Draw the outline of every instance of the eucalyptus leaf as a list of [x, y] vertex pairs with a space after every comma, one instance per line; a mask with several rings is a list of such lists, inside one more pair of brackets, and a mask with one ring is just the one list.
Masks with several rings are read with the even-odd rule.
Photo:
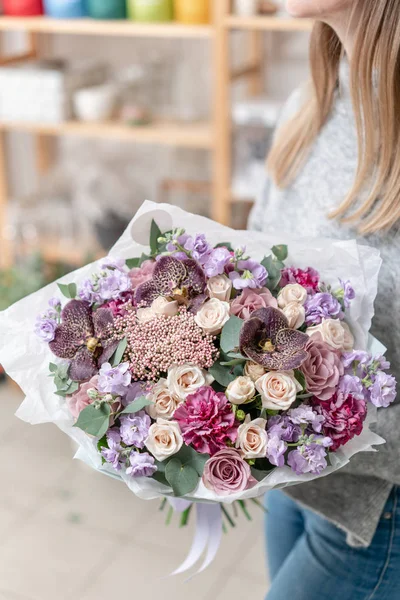
[[240, 365], [247, 359], [243, 358], [234, 358], [229, 361], [225, 362], [220, 362], [220, 365], [226, 367], [228, 367]]
[[54, 374], [55, 373], [58, 371], [58, 366], [56, 364], [52, 363], [50, 363], [49, 366], [50, 373]]
[[189, 466], [195, 469], [199, 476], [202, 476], [206, 462], [209, 460], [210, 456], [207, 454], [201, 454], [197, 452], [192, 448], [188, 446], [184, 445], [181, 449], [173, 458], [177, 458], [181, 461], [184, 466]]
[[134, 258], [130, 259], [127, 259], [125, 262], [128, 269], [131, 269], [140, 267], [141, 263], [141, 258]]
[[97, 409], [94, 405], [90, 405], [81, 412], [77, 421], [74, 426], [95, 437], [103, 438], [108, 429], [110, 420], [111, 408], [109, 404], [103, 404]]
[[236, 379], [236, 375], [233, 373], [229, 367], [222, 366], [221, 362], [216, 362], [209, 370], [209, 372], [220, 385], [226, 388], [230, 383]]
[[69, 299], [73, 299], [76, 298], [77, 292], [77, 287], [75, 283], [71, 283], [69, 284], [58, 284], [58, 286], [60, 290], [65, 297]]
[[137, 398], [123, 410], [121, 414], [133, 414], [139, 412], [144, 408], [153, 404], [153, 402], [149, 400], [144, 396]]
[[297, 381], [302, 385], [302, 389], [305, 390], [306, 390], [306, 380], [305, 376], [302, 371], [301, 371], [297, 369], [297, 370], [294, 371], [294, 374]]
[[167, 463], [165, 471], [165, 477], [172, 488], [175, 496], [181, 497], [191, 492], [198, 486], [199, 476], [195, 469], [189, 465], [185, 465], [177, 458], [173, 458]]
[[160, 229], [154, 219], [153, 219], [151, 224], [150, 239], [150, 245], [151, 253], [152, 255], [156, 255], [158, 253], [158, 249], [159, 245], [158, 240], [162, 235], [162, 233]]
[[110, 360], [113, 367], [114, 367], [118, 366], [121, 362], [124, 354], [127, 347], [127, 338], [123, 338], [116, 349]]
[[275, 256], [278, 260], [278, 261], [282, 261], [282, 262], [286, 260], [288, 256], [288, 246], [283, 244], [281, 245], [277, 245], [272, 247], [272, 251]]
[[243, 320], [235, 316], [231, 316], [230, 318], [224, 326], [221, 335], [220, 346], [223, 352], [228, 353], [234, 350], [239, 347], [240, 334], [243, 324]]

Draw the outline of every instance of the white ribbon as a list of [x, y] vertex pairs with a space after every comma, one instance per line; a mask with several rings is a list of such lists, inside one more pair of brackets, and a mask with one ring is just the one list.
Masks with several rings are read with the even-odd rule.
[[[206, 556], [200, 568], [185, 581], [188, 581], [205, 570], [214, 560], [218, 552], [222, 537], [222, 512], [220, 504], [212, 504], [196, 503], [196, 529], [194, 539], [191, 548], [187, 557], [181, 565], [170, 576], [178, 575], [188, 571], [199, 561], [204, 552], [206, 552]], [[191, 502], [168, 498], [169, 502], [177, 512], [183, 512], [190, 506]]]

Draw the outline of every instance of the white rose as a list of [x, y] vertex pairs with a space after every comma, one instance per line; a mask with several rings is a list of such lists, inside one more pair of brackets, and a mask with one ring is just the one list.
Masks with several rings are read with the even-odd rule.
[[154, 319], [155, 318], [155, 314], [150, 306], [147, 308], [139, 308], [137, 311], [136, 315], [139, 322], [143, 324], [148, 322]]
[[288, 284], [281, 290], [278, 296], [278, 304], [280, 308], [285, 308], [288, 304], [292, 302], [296, 302], [299, 304], [304, 305], [307, 299], [307, 291], [304, 287], [299, 284]]
[[297, 302], [289, 302], [282, 310], [288, 320], [290, 328], [295, 329], [300, 328], [304, 324], [305, 320], [305, 307]]
[[173, 394], [168, 388], [167, 380], [165, 378], [161, 378], [153, 387], [147, 395], [147, 397], [153, 404], [147, 407], [146, 410], [150, 417], [155, 420], [159, 418], [170, 419], [173, 417], [175, 411], [182, 402], [182, 400]]
[[318, 333], [320, 333], [324, 342], [325, 342], [335, 350], [343, 351], [348, 342], [345, 342], [345, 337], [348, 338], [348, 332], [346, 335], [343, 325], [339, 320], [331, 319], [324, 319], [321, 324], [308, 328], [306, 332], [310, 337]]
[[267, 452], [268, 436], [266, 429], [267, 422], [265, 419], [259, 418], [252, 421], [250, 415], [247, 415], [245, 422], [238, 428], [238, 437], [236, 443], [236, 447], [240, 449], [242, 457], [245, 459], [255, 459], [265, 457]]
[[155, 423], [150, 427], [148, 437], [145, 443], [147, 448], [153, 455], [160, 462], [177, 453], [181, 448], [183, 444], [183, 439], [180, 428], [178, 423], [174, 421], [170, 421], [160, 418], [158, 418], [156, 423]]
[[154, 300], [151, 306], [151, 309], [155, 315], [164, 315], [170, 317], [176, 316], [179, 311], [179, 306], [177, 301], [171, 301], [161, 296], [160, 296]]
[[173, 366], [169, 369], [167, 379], [168, 388], [172, 394], [181, 400], [185, 400], [187, 396], [193, 393], [198, 389], [204, 386], [209, 386], [215, 379], [205, 370], [193, 365], [187, 364], [180, 366]]
[[354, 348], [355, 340], [353, 335], [348, 324], [344, 322], [342, 322], [342, 326], [344, 329], [344, 343], [343, 348], [345, 352], [351, 352]]
[[254, 396], [256, 391], [254, 382], [250, 377], [246, 376], [240, 376], [233, 381], [229, 384], [226, 391], [226, 395], [228, 399], [232, 404], [236, 405], [240, 405], [245, 403], [251, 400]]
[[207, 334], [217, 335], [221, 332], [223, 327], [230, 317], [230, 303], [219, 300], [217, 298], [213, 298], [204, 304], [197, 313], [195, 317], [195, 321], [200, 328]]
[[295, 400], [297, 393], [301, 391], [302, 387], [299, 382], [295, 379], [293, 371], [283, 371], [281, 372], [269, 372], [262, 376], [256, 383], [256, 387], [261, 396], [263, 408], [275, 410], [288, 410]]
[[219, 275], [213, 277], [208, 280], [207, 289], [209, 293], [210, 298], [215, 298], [221, 301], [228, 302], [230, 299], [233, 284], [231, 280], [227, 276], [223, 275]]
[[250, 361], [246, 361], [246, 363], [244, 369], [244, 375], [251, 378], [253, 382], [256, 382], [261, 376], [265, 374], [266, 370], [260, 365], [254, 362]]

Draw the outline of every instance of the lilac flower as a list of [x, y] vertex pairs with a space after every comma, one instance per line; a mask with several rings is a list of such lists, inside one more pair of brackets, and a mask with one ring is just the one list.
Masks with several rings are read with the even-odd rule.
[[106, 461], [112, 465], [114, 469], [118, 471], [121, 470], [121, 464], [123, 464], [123, 459], [121, 455], [123, 451], [123, 447], [121, 445], [121, 437], [117, 429], [110, 429], [107, 434], [107, 440], [108, 448], [102, 448], [101, 454]]
[[317, 414], [312, 408], [313, 407], [303, 404], [298, 407], [288, 411], [288, 415], [291, 422], [296, 425], [306, 425], [311, 427], [315, 432], [320, 433], [322, 429], [325, 419], [322, 415]]
[[389, 361], [387, 361], [386, 357], [385, 357], [381, 355], [378, 355], [374, 357], [374, 362], [377, 363], [378, 369], [384, 371], [389, 370], [391, 365]]
[[366, 367], [370, 364], [371, 360], [371, 355], [367, 352], [360, 350], [355, 350], [355, 351], [344, 353], [342, 355], [342, 361], [345, 369], [350, 369], [350, 372], [352, 372], [353, 363], [357, 362], [359, 367]]
[[122, 403], [124, 407], [126, 407], [140, 397], [146, 395], [148, 390], [146, 388], [148, 382], [137, 381], [130, 384], [124, 391], [122, 395]]
[[50, 307], [57, 311], [60, 311], [61, 309], [61, 302], [59, 298], [55, 297], [54, 297], [50, 299], [48, 303]]
[[126, 392], [126, 388], [131, 384], [131, 374], [129, 371], [129, 362], [125, 362], [113, 368], [109, 362], [102, 365], [99, 373], [98, 390], [103, 393], [110, 393], [114, 395], [122, 395]]
[[267, 457], [270, 463], [278, 467], [284, 466], [285, 462], [284, 455], [287, 449], [287, 444], [276, 435], [269, 435], [267, 446]]
[[129, 415], [122, 415], [121, 420], [120, 434], [124, 443], [129, 446], [133, 446], [140, 449], [144, 448], [145, 442], [148, 436], [149, 429], [151, 424], [151, 419], [143, 410], [141, 412]]
[[207, 260], [203, 264], [204, 272], [208, 278], [223, 274], [227, 265], [232, 257], [231, 252], [227, 248], [223, 247], [212, 249], [211, 253], [207, 256]]
[[198, 260], [202, 264], [206, 263], [209, 256], [213, 249], [211, 245], [208, 243], [204, 234], [196, 234], [195, 238], [189, 237], [184, 245], [185, 250], [187, 250], [195, 260]]
[[263, 288], [266, 283], [268, 276], [268, 272], [261, 264], [254, 260], [250, 259], [246, 260], [238, 261], [234, 272], [229, 273], [229, 277], [232, 281], [233, 285], [236, 290], [242, 290], [246, 288], [257, 289]]
[[175, 235], [175, 237], [167, 244], [166, 248], [168, 252], [173, 253], [175, 258], [181, 258], [181, 254], [183, 258], [187, 258], [187, 254], [184, 252], [180, 252], [178, 257], [177, 251], [179, 247], [184, 247], [186, 243], [191, 238], [188, 234], [184, 233], [180, 235]]
[[334, 319], [343, 317], [342, 308], [339, 301], [331, 294], [326, 292], [320, 292], [308, 298], [307, 302], [305, 303], [306, 317], [306, 323], [309, 325], [318, 325], [325, 319], [333, 318]]
[[356, 295], [354, 290], [349, 280], [345, 281], [341, 280], [339, 280], [341, 284], [342, 289], [341, 291], [343, 295], [343, 300], [345, 308], [349, 308], [351, 304], [351, 302], [355, 297]]
[[288, 416], [284, 415], [276, 415], [268, 419], [267, 426], [268, 434], [277, 437], [286, 442], [297, 442], [302, 432], [300, 426], [294, 423], [290, 420]]
[[375, 376], [373, 385], [369, 388], [370, 396], [370, 400], [375, 406], [387, 408], [396, 398], [397, 391], [396, 390], [396, 379], [392, 376], [382, 371], [378, 371]]
[[147, 453], [140, 453], [135, 451], [130, 454], [129, 460], [131, 465], [126, 471], [126, 474], [134, 478], [139, 477], [151, 477], [157, 470], [155, 463], [155, 459], [151, 455]]
[[288, 464], [297, 475], [302, 475], [308, 473], [318, 475], [327, 467], [326, 452], [325, 447], [321, 444], [315, 444], [303, 445], [290, 452], [287, 460]]
[[35, 326], [35, 333], [45, 342], [49, 343], [53, 341], [55, 337], [55, 333], [57, 328], [57, 321], [52, 318], [43, 317], [39, 316], [37, 319]]
[[125, 270], [126, 265], [125, 260], [121, 258], [117, 258], [107, 257], [102, 262], [100, 266], [101, 269], [111, 269], [118, 270], [124, 272]]
[[103, 264], [103, 270], [98, 273], [93, 274], [91, 278], [84, 280], [81, 284], [78, 291], [79, 297], [90, 304], [102, 304], [109, 301], [121, 299], [127, 292], [132, 291], [132, 284], [129, 276], [127, 272], [123, 270], [122, 262], [115, 260], [113, 261], [109, 260]]
[[361, 400], [365, 399], [365, 389], [359, 377], [352, 375], [346, 374], [340, 379], [338, 388], [340, 392], [346, 395], [351, 394], [355, 398]]

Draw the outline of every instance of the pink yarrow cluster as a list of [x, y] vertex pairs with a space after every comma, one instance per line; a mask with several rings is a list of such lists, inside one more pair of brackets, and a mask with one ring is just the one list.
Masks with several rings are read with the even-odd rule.
[[182, 308], [178, 315], [171, 317], [160, 315], [145, 323], [138, 323], [135, 310], [130, 312], [124, 316], [115, 318], [113, 329], [113, 339], [127, 338], [128, 343], [124, 359], [130, 363], [131, 367], [132, 379], [136, 381], [150, 380], [155, 381], [173, 365], [194, 364], [201, 368], [207, 369], [213, 365], [218, 356], [218, 351], [214, 343], [214, 337], [204, 333], [196, 323], [193, 315]]

